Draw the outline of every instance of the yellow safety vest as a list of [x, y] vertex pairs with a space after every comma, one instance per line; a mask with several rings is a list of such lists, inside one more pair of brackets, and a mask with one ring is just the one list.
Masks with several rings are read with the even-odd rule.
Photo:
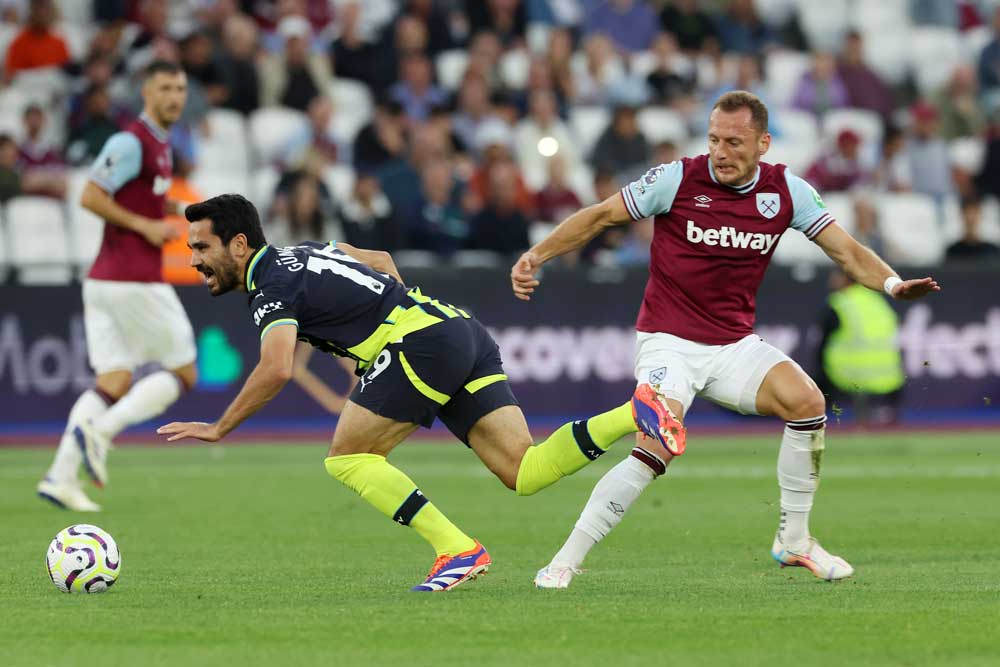
[[896, 314], [881, 295], [861, 285], [856, 284], [829, 295], [829, 303], [839, 319], [839, 327], [830, 336], [822, 355], [825, 374], [837, 388], [847, 393], [870, 394], [886, 394], [901, 388], [905, 379], [897, 341], [898, 321]]

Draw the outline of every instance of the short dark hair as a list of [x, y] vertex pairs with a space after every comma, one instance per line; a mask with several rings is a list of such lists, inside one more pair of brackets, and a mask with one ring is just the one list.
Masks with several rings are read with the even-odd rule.
[[741, 90], [726, 93], [719, 97], [713, 106], [713, 111], [717, 109], [729, 113], [745, 108], [750, 109], [752, 125], [761, 133], [768, 131], [768, 110], [766, 106], [757, 96], [750, 92]]
[[248, 246], [257, 250], [267, 244], [257, 210], [252, 203], [239, 194], [223, 194], [185, 208], [185, 217], [190, 222], [206, 219], [211, 220], [213, 233], [221, 238], [222, 244], [227, 244], [238, 234], [246, 235]]
[[179, 64], [171, 61], [159, 59], [152, 62], [145, 68], [143, 75], [143, 81], [147, 80], [160, 73], [164, 73], [172, 75], [178, 74], [184, 72]]

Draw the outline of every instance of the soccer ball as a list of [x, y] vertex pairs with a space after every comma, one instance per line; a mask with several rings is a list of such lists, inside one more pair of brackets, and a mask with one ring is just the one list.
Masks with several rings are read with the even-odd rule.
[[68, 527], [58, 533], [49, 545], [46, 557], [46, 563], [49, 575], [54, 585], [61, 591], [67, 593], [76, 592], [93, 593], [104, 592], [114, 584], [121, 572], [121, 556], [116, 542], [107, 532], [96, 526], [87, 524], [77, 524]]

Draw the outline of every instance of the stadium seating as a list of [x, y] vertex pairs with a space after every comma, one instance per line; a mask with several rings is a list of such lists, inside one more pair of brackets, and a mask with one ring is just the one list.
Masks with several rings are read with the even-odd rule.
[[223, 194], [234, 193], [248, 193], [248, 174], [244, 172], [229, 172], [199, 168], [191, 176], [191, 181], [195, 187], [206, 199]]
[[460, 250], [451, 256], [451, 265], [460, 268], [495, 268], [507, 265], [507, 258], [500, 254], [489, 250]]
[[514, 90], [519, 90], [524, 88], [528, 79], [530, 64], [530, 58], [528, 53], [523, 49], [516, 49], [508, 52], [500, 59], [500, 71], [502, 80], [507, 87]]
[[596, 106], [579, 106], [571, 109], [569, 115], [569, 123], [571, 128], [575, 133], [580, 142], [580, 153], [585, 156], [589, 155], [600, 136], [604, 132], [611, 120], [611, 113], [607, 108]]
[[308, 120], [304, 113], [286, 107], [266, 107], [254, 111], [250, 117], [250, 136], [253, 149], [255, 162], [260, 165], [271, 164], [280, 160], [282, 152], [292, 138], [298, 133], [306, 131], [308, 127]]
[[783, 141], [793, 142], [798, 145], [818, 146], [820, 139], [819, 125], [815, 115], [811, 113], [794, 109], [783, 109], [776, 116], [777, 124], [780, 129], [779, 138]]
[[458, 88], [465, 73], [468, 62], [468, 51], [458, 49], [442, 51], [435, 59], [435, 69], [438, 83], [446, 90], [453, 91]]
[[788, 50], [776, 50], [766, 59], [764, 71], [768, 92], [768, 100], [771, 105], [778, 108], [787, 107], [793, 98], [798, 83], [804, 74], [810, 69], [811, 59], [807, 54]]
[[82, 278], [88, 271], [99, 250], [103, 235], [104, 222], [98, 217], [80, 205], [80, 197], [89, 178], [89, 168], [75, 169], [69, 174], [69, 186], [66, 204], [69, 224], [69, 235], [71, 246], [71, 260], [76, 268], [77, 275]]
[[405, 269], [418, 268], [422, 269], [429, 268], [434, 268], [441, 265], [441, 260], [439, 256], [433, 252], [424, 250], [399, 250], [392, 253], [393, 260], [399, 270], [404, 271]]
[[823, 136], [828, 140], [833, 141], [842, 129], [851, 129], [858, 133], [862, 138], [868, 148], [880, 148], [883, 135], [883, 123], [878, 114], [870, 110], [853, 108], [832, 109], [822, 117]]
[[346, 143], [352, 142], [355, 136], [360, 129], [370, 122], [374, 112], [374, 103], [371, 93], [365, 85], [359, 82], [347, 79], [335, 79], [329, 88], [328, 93], [334, 105], [334, 110], [332, 122], [332, 131], [337, 139]]
[[909, 0], [879, 0], [875, 2], [867, 0], [853, 0], [849, 21], [852, 28], [866, 30], [892, 31], [910, 25], [909, 10]]
[[[957, 198], [951, 197], [945, 199], [942, 209], [942, 235], [945, 247], [961, 238], [964, 232], [960, 206]], [[995, 198], [989, 197], [982, 201], [981, 223], [979, 230], [981, 239], [996, 244], [1000, 244], [1000, 205]]]
[[[782, 139], [774, 139], [768, 152], [763, 159], [771, 163], [785, 163], [793, 173], [803, 177], [810, 165], [820, 155], [820, 145], [817, 141], [809, 142], [790, 141]], [[703, 153], [707, 151], [703, 140], [699, 151]]]
[[200, 168], [215, 170], [247, 173], [251, 163], [248, 145], [247, 123], [243, 115], [233, 110], [215, 109], [208, 113], [206, 120], [208, 134], [199, 137], [197, 160]]
[[349, 199], [353, 192], [356, 176], [354, 169], [350, 165], [335, 164], [327, 167], [322, 178], [337, 202], [343, 202]]
[[910, 58], [909, 31], [907, 26], [899, 26], [892, 30], [862, 26], [857, 26], [862, 34], [865, 62], [889, 84], [896, 85], [902, 84], [909, 71]]
[[955, 68], [967, 60], [961, 39], [956, 31], [945, 28], [933, 27], [915, 27], [910, 32], [910, 39], [913, 74], [919, 91], [925, 96], [934, 94], [948, 83]]
[[264, 220], [266, 218], [273, 202], [276, 188], [281, 176], [278, 170], [270, 166], [266, 166], [256, 169], [251, 176], [251, 185], [249, 197], [256, 207]]
[[17, 197], [8, 202], [5, 211], [5, 217], [8, 222], [9, 254], [12, 266], [17, 269], [20, 281], [25, 284], [36, 285], [69, 283], [73, 276], [67, 231], [63, 218], [63, 209], [61, 203], [52, 199], [40, 197]]
[[680, 146], [687, 141], [689, 134], [687, 126], [681, 114], [671, 109], [659, 107], [646, 107], [637, 112], [637, 122], [640, 130], [649, 142], [654, 144], [664, 141], [671, 141]]
[[913, 193], [898, 194], [887, 193], [879, 196], [876, 203], [880, 230], [885, 242], [887, 258], [890, 261], [908, 265], [929, 266], [940, 262], [944, 255], [944, 238], [938, 218], [938, 210], [933, 200], [929, 196]]
[[849, 26], [849, 17], [853, 8], [848, 0], [825, 0], [818, 2], [811, 0], [796, 0], [799, 20], [804, 33], [815, 50], [837, 53]]

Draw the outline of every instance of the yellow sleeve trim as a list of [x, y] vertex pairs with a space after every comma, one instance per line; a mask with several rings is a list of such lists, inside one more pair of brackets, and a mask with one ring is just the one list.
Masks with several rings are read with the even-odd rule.
[[474, 393], [488, 386], [498, 382], [507, 380], [508, 376], [505, 374], [495, 374], [476, 379], [463, 387], [470, 393]]
[[264, 336], [274, 327], [282, 325], [293, 325], [298, 327], [298, 321], [292, 318], [282, 318], [274, 321], [268, 324], [262, 331], [260, 335], [261, 340], [263, 340]]
[[407, 360], [404, 354], [401, 351], [398, 356], [401, 365], [407, 377], [416, 389], [423, 395], [441, 405], [447, 403], [450, 398], [448, 395], [435, 390], [428, 385], [417, 375], [412, 367]]

